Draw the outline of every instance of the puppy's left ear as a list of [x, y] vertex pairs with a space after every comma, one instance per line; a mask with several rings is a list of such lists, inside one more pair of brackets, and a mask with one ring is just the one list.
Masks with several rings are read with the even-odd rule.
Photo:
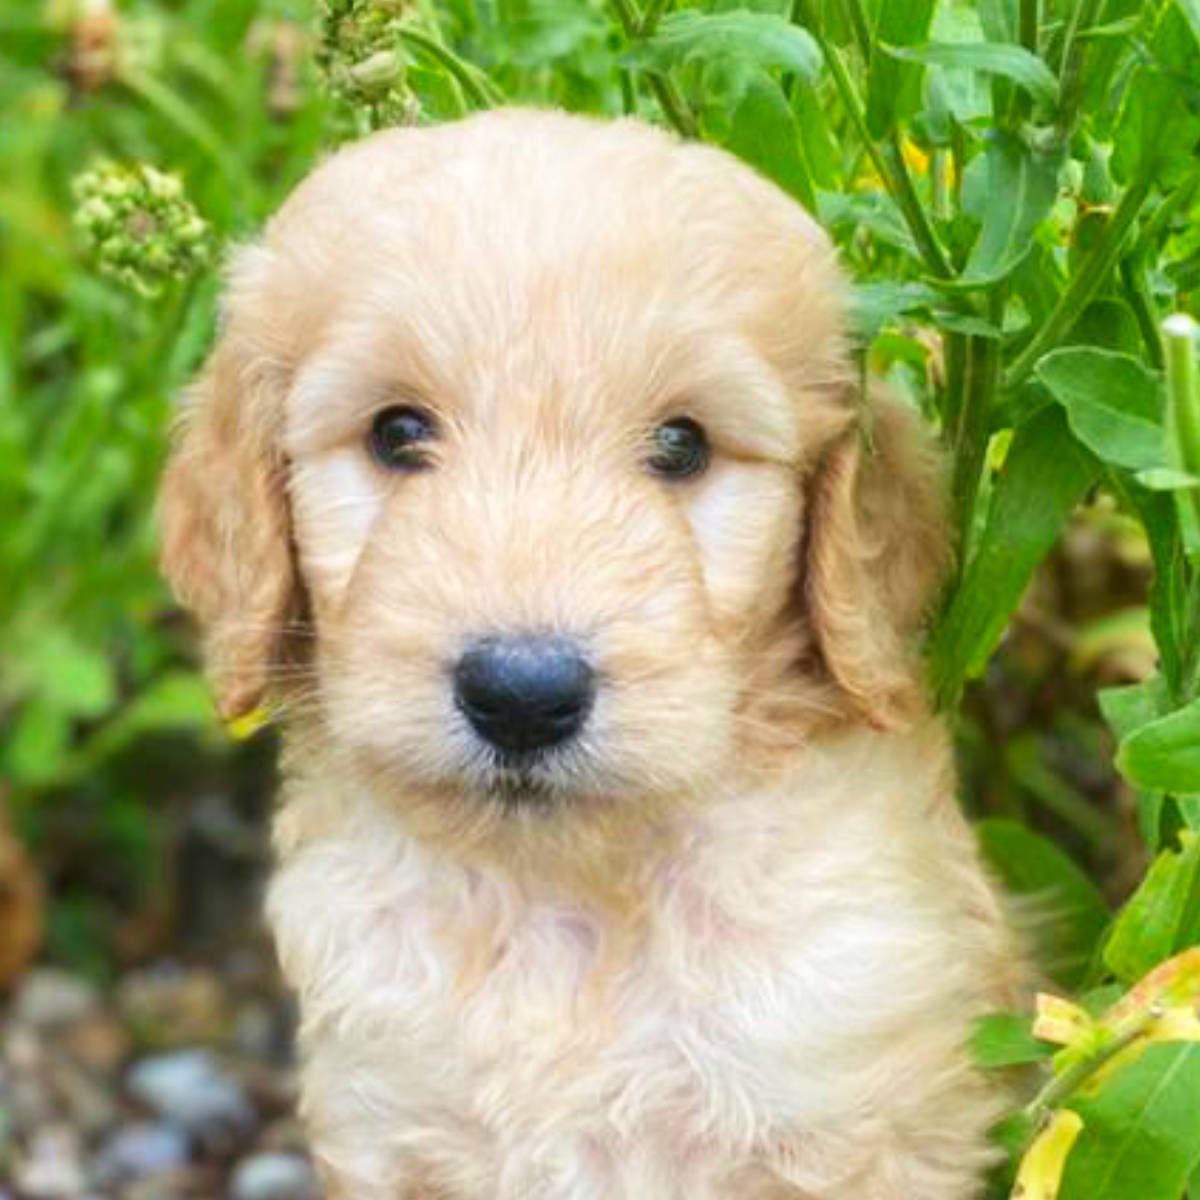
[[280, 452], [278, 427], [282, 387], [268, 356], [249, 334], [249, 306], [233, 287], [224, 330], [198, 381], [191, 390], [159, 497], [163, 571], [181, 603], [195, 615], [204, 633], [207, 665], [222, 717], [230, 720], [252, 711], [262, 700], [283, 644], [287, 619], [298, 603], [286, 492], [286, 465]]
[[865, 429], [856, 426], [840, 435], [817, 468], [810, 491], [803, 585], [810, 625], [827, 672], [853, 706], [871, 724], [884, 729], [903, 727], [921, 712], [923, 698], [915, 640], [950, 557], [944, 510], [944, 475], [930, 437], [918, 415], [887, 396], [874, 394]]

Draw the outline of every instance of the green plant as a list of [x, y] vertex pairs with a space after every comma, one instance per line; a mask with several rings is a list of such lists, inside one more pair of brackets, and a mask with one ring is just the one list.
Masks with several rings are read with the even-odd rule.
[[[1074, 1025], [1037, 1024], [1065, 1047], [1053, 1061], [1024, 1016], [997, 1016], [980, 1028], [980, 1059], [1044, 1074], [1036, 1102], [1004, 1130], [1014, 1161], [994, 1186], [1005, 1195], [1025, 1149], [1024, 1200], [1177, 1200], [1200, 1196], [1200, 1058], [1194, 1022], [1168, 1015], [1195, 1010], [1200, 981], [1187, 950], [1200, 940], [1200, 409], [1191, 326], [1177, 314], [1195, 313], [1200, 266], [1200, 13], [1196, 0], [718, 0], [672, 5], [660, 0], [329, 0], [314, 14], [299, 3], [270, 13], [317, 19], [315, 54], [335, 99], [323, 101], [293, 40], [301, 26], [272, 24], [272, 49], [248, 70], [232, 69], [258, 7], [247, 0], [193, 0], [171, 17], [133, 3], [115, 19], [115, 51], [68, 83], [50, 81], [44, 66], [63, 41], [13, 0], [0, 0], [0, 27], [11, 34], [0, 104], [31, 118], [0, 124], [0, 152], [19, 185], [0, 196], [4, 260], [0, 284], [0, 506], [23, 517], [0, 530], [5, 662], [0, 708], [16, 726], [0, 761], [29, 795], [103, 763], [124, 723], [138, 733], [166, 689], [193, 727], [209, 728], [152, 571], [147, 515], [169, 395], [185, 381], [209, 333], [211, 281], [171, 287], [154, 310], [72, 269], [64, 222], [68, 181], [97, 150], [181, 173], [199, 210], [225, 238], [249, 231], [328, 142], [383, 122], [438, 120], [499, 102], [546, 103], [613, 115], [633, 112], [737, 153], [818, 214], [854, 277], [860, 357], [928, 416], [948, 450], [959, 563], [928, 640], [930, 689], [949, 714], [972, 695], [1033, 578], [1073, 520], [1118, 521], [1140, 532], [1154, 571], [1145, 607], [1132, 614], [1152, 634], [1157, 671], [1099, 697], [1151, 868], [1118, 913], [1069, 856], [1030, 827], [1028, 806], [990, 813], [979, 829], [985, 851], [1013, 890], [1059, 906], [1039, 944], [1045, 972], [1078, 999]], [[1118, 838], [1112, 820], [1046, 764], [1040, 730], [1028, 729], [1003, 749], [1002, 772], [1075, 850]], [[289, 105], [275, 103], [281, 73], [292, 80]], [[1102, 740], [1090, 724], [1083, 743], [1098, 757]], [[960, 720], [967, 758], [980, 739]]]

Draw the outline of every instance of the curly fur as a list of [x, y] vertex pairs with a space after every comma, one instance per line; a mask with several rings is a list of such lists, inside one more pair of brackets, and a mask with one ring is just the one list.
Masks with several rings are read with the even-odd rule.
[[[287, 752], [269, 916], [303, 1011], [303, 1109], [333, 1195], [361, 1200], [673, 1200], [963, 1200], [976, 1195], [1000, 1098], [970, 1067], [963, 1043], [971, 1019], [1021, 985], [1010, 935], [957, 808], [947, 739], [924, 703], [910, 650], [945, 557], [936, 465], [911, 414], [881, 395], [858, 397], [844, 342], [843, 285], [828, 240], [788, 198], [729, 157], [640, 126], [510, 110], [435, 129], [383, 132], [322, 164], [233, 266], [219, 346], [191, 395], [162, 496], [165, 571], [200, 621], [222, 710], [233, 716], [269, 696], [283, 709]], [[604, 682], [583, 737], [541, 765], [536, 803], [507, 803], [488, 755], [452, 706], [446, 670], [467, 640], [493, 630], [550, 628], [585, 642]], [[410, 476], [384, 473], [363, 448], [372, 415], [384, 405], [418, 401], [439, 418], [434, 469]], [[710, 470], [692, 482], [663, 482], [640, 467], [655, 425], [685, 412], [706, 426], [714, 449]]]

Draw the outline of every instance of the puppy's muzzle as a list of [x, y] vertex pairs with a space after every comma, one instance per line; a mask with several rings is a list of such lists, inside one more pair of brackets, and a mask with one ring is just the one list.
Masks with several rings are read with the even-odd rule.
[[544, 635], [493, 636], [478, 641], [462, 655], [452, 672], [456, 703], [477, 734], [505, 758], [518, 759], [559, 745], [578, 735], [586, 721], [595, 696], [595, 674], [578, 648], [566, 638]]

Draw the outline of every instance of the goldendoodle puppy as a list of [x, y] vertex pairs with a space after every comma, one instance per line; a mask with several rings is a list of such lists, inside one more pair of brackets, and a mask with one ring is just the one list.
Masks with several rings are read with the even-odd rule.
[[959, 812], [945, 735], [923, 701], [910, 646], [944, 559], [936, 471], [906, 410], [861, 392], [844, 343], [844, 288], [827, 238], [788, 197], [727, 155], [627, 121], [605, 124], [548, 112], [502, 111], [440, 128], [384, 132], [336, 154], [309, 178], [233, 266], [219, 341], [189, 403], [162, 497], [166, 574], [204, 627], [212, 677], [226, 715], [273, 700], [286, 727], [285, 780], [269, 909], [285, 970], [302, 1000], [303, 1108], [332, 1195], [347, 1200], [752, 1200], [959, 1200], [976, 1195], [999, 1098], [971, 1069], [963, 1044], [971, 1020], [1018, 984], [1011, 938]]

